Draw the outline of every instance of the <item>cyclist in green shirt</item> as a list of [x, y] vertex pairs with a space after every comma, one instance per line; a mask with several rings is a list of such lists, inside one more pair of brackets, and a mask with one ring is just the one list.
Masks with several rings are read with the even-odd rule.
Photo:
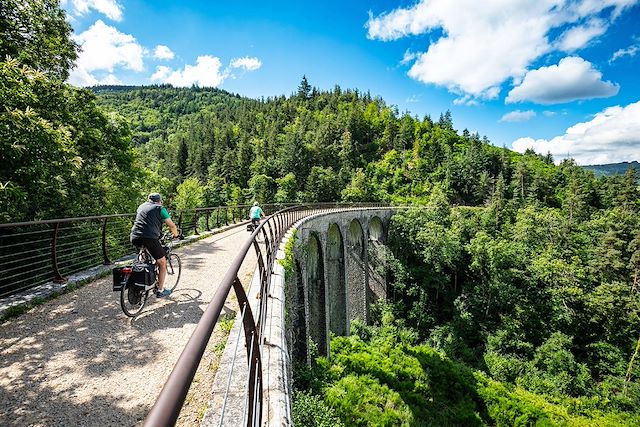
[[149, 252], [157, 262], [159, 274], [158, 281], [157, 297], [165, 297], [172, 292], [164, 289], [164, 285], [166, 274], [166, 263], [165, 252], [160, 242], [163, 223], [167, 225], [174, 237], [178, 237], [178, 233], [177, 228], [165, 207], [162, 206], [161, 197], [159, 193], [151, 193], [148, 197], [148, 201], [142, 204], [138, 207], [135, 221], [131, 230], [130, 239], [131, 243], [137, 247], [142, 246], [146, 247]]
[[258, 204], [256, 200], [251, 208], [249, 214], [249, 216], [253, 226], [256, 227], [259, 223], [260, 219], [265, 216], [264, 213]]

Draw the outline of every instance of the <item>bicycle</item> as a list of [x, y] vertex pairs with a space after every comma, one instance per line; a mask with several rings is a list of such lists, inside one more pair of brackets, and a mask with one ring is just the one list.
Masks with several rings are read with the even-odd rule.
[[[146, 304], [150, 291], [157, 288], [159, 274], [157, 262], [144, 246], [138, 247], [138, 252], [132, 266], [127, 266], [120, 269], [121, 273], [120, 305], [125, 315], [129, 317], [135, 317], [142, 311]], [[165, 249], [166, 267], [167, 269], [165, 279], [164, 288], [173, 291], [176, 287], [180, 278], [181, 272], [181, 261], [178, 255], [172, 252], [173, 244], [172, 233], [166, 232], [161, 239], [162, 244]], [[114, 269], [114, 290], [116, 285], [115, 273]]]
[[248, 232], [253, 233], [260, 223], [260, 220], [258, 219], [251, 219], [249, 223], [247, 224], [246, 229]]

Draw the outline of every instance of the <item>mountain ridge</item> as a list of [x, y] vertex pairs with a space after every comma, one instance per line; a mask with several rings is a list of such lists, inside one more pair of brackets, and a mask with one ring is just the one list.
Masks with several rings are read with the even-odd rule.
[[603, 164], [592, 165], [588, 165], [580, 166], [584, 169], [592, 171], [596, 176], [609, 176], [618, 174], [622, 175], [631, 167], [635, 168], [636, 170], [640, 170], [640, 162], [636, 161], [629, 162], [623, 162]]

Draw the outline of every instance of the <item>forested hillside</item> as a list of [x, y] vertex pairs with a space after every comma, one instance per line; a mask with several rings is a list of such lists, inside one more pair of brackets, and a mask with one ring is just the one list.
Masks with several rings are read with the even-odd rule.
[[170, 207], [188, 208], [250, 202], [385, 201], [416, 206], [393, 217], [386, 251], [371, 252], [370, 259], [386, 261], [390, 301], [378, 307], [377, 327], [354, 324], [352, 337], [334, 338], [332, 360], [317, 358], [315, 370], [296, 372], [296, 419], [303, 425], [595, 425], [638, 425], [640, 420], [640, 192], [635, 168], [618, 175], [599, 177], [567, 160], [555, 166], [552, 156], [530, 152], [520, 154], [493, 145], [479, 134], [455, 129], [450, 112], [444, 111], [437, 120], [401, 112], [369, 93], [354, 89], [317, 90], [304, 76], [291, 95], [255, 100], [211, 88], [175, 88], [170, 86], [77, 88], [64, 83], [78, 50], [57, 0], [6, 0], [0, 10], [0, 203], [0, 222], [132, 211], [149, 191], [161, 191]]
[[95, 104], [95, 96], [88, 90], [74, 87], [64, 83], [70, 68], [77, 57], [77, 47], [70, 37], [72, 30], [57, 2], [52, 0], [38, 1], [5, 0], [0, 8], [0, 125], [0, 221], [9, 222], [112, 212], [117, 212], [124, 206], [129, 209], [141, 171], [136, 162], [136, 156], [130, 144], [129, 127], [120, 117], [106, 113]]
[[126, 88], [103, 87], [94, 89], [98, 94], [99, 104], [109, 111], [123, 115], [131, 124], [134, 142], [146, 164], [161, 178], [167, 178], [165, 192], [172, 193], [177, 185], [188, 177], [207, 185], [208, 202], [243, 202], [253, 197], [263, 202], [282, 201], [376, 200], [425, 201], [436, 183], [443, 185], [453, 204], [482, 205], [490, 199], [497, 185], [516, 188], [546, 203], [558, 205], [562, 196], [557, 187], [567, 177], [554, 168], [551, 156], [523, 155], [490, 145], [487, 139], [465, 131], [459, 132], [454, 129], [450, 112], [444, 112], [436, 122], [429, 117], [417, 118], [386, 105], [383, 100], [355, 90], [343, 90], [336, 86], [331, 92], [313, 89], [304, 77], [295, 95], [263, 100], [246, 99], [215, 89], [156, 87]]
[[636, 170], [640, 170], [640, 164], [637, 160], [632, 162], [626, 162], [609, 164], [584, 166], [582, 167], [593, 172], [597, 176], [607, 176], [617, 174], [623, 175], [628, 169], [632, 167], [636, 169]]
[[[132, 124], [133, 138], [147, 164], [160, 176], [171, 179], [166, 191], [171, 192], [179, 182], [189, 177], [207, 185], [208, 203], [243, 202], [254, 197], [261, 201], [399, 200], [428, 194], [433, 183], [450, 178], [453, 197], [461, 203], [483, 201], [491, 184], [490, 178], [499, 174], [501, 166], [512, 153], [482, 143], [478, 135], [458, 135], [453, 129], [450, 114], [445, 112], [435, 124], [429, 117], [418, 119], [406, 114], [400, 114], [382, 100], [356, 90], [343, 90], [336, 86], [333, 91], [318, 91], [303, 79], [295, 95], [258, 101], [239, 97], [216, 89], [153, 87], [126, 89], [108, 87], [96, 89], [100, 104], [108, 110], [123, 114]], [[493, 166], [478, 185], [472, 175], [489, 164]]]

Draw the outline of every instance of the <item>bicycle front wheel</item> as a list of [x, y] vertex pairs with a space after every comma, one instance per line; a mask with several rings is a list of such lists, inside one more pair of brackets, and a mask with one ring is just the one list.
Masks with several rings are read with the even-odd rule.
[[167, 290], [173, 291], [176, 287], [180, 278], [181, 272], [181, 261], [178, 255], [172, 252], [167, 259], [167, 273], [165, 278], [164, 289], [169, 289]]
[[132, 317], [137, 316], [143, 309], [148, 298], [149, 291], [146, 291], [144, 287], [134, 285], [127, 283], [122, 288], [120, 294], [120, 299], [121, 307], [125, 315]]

